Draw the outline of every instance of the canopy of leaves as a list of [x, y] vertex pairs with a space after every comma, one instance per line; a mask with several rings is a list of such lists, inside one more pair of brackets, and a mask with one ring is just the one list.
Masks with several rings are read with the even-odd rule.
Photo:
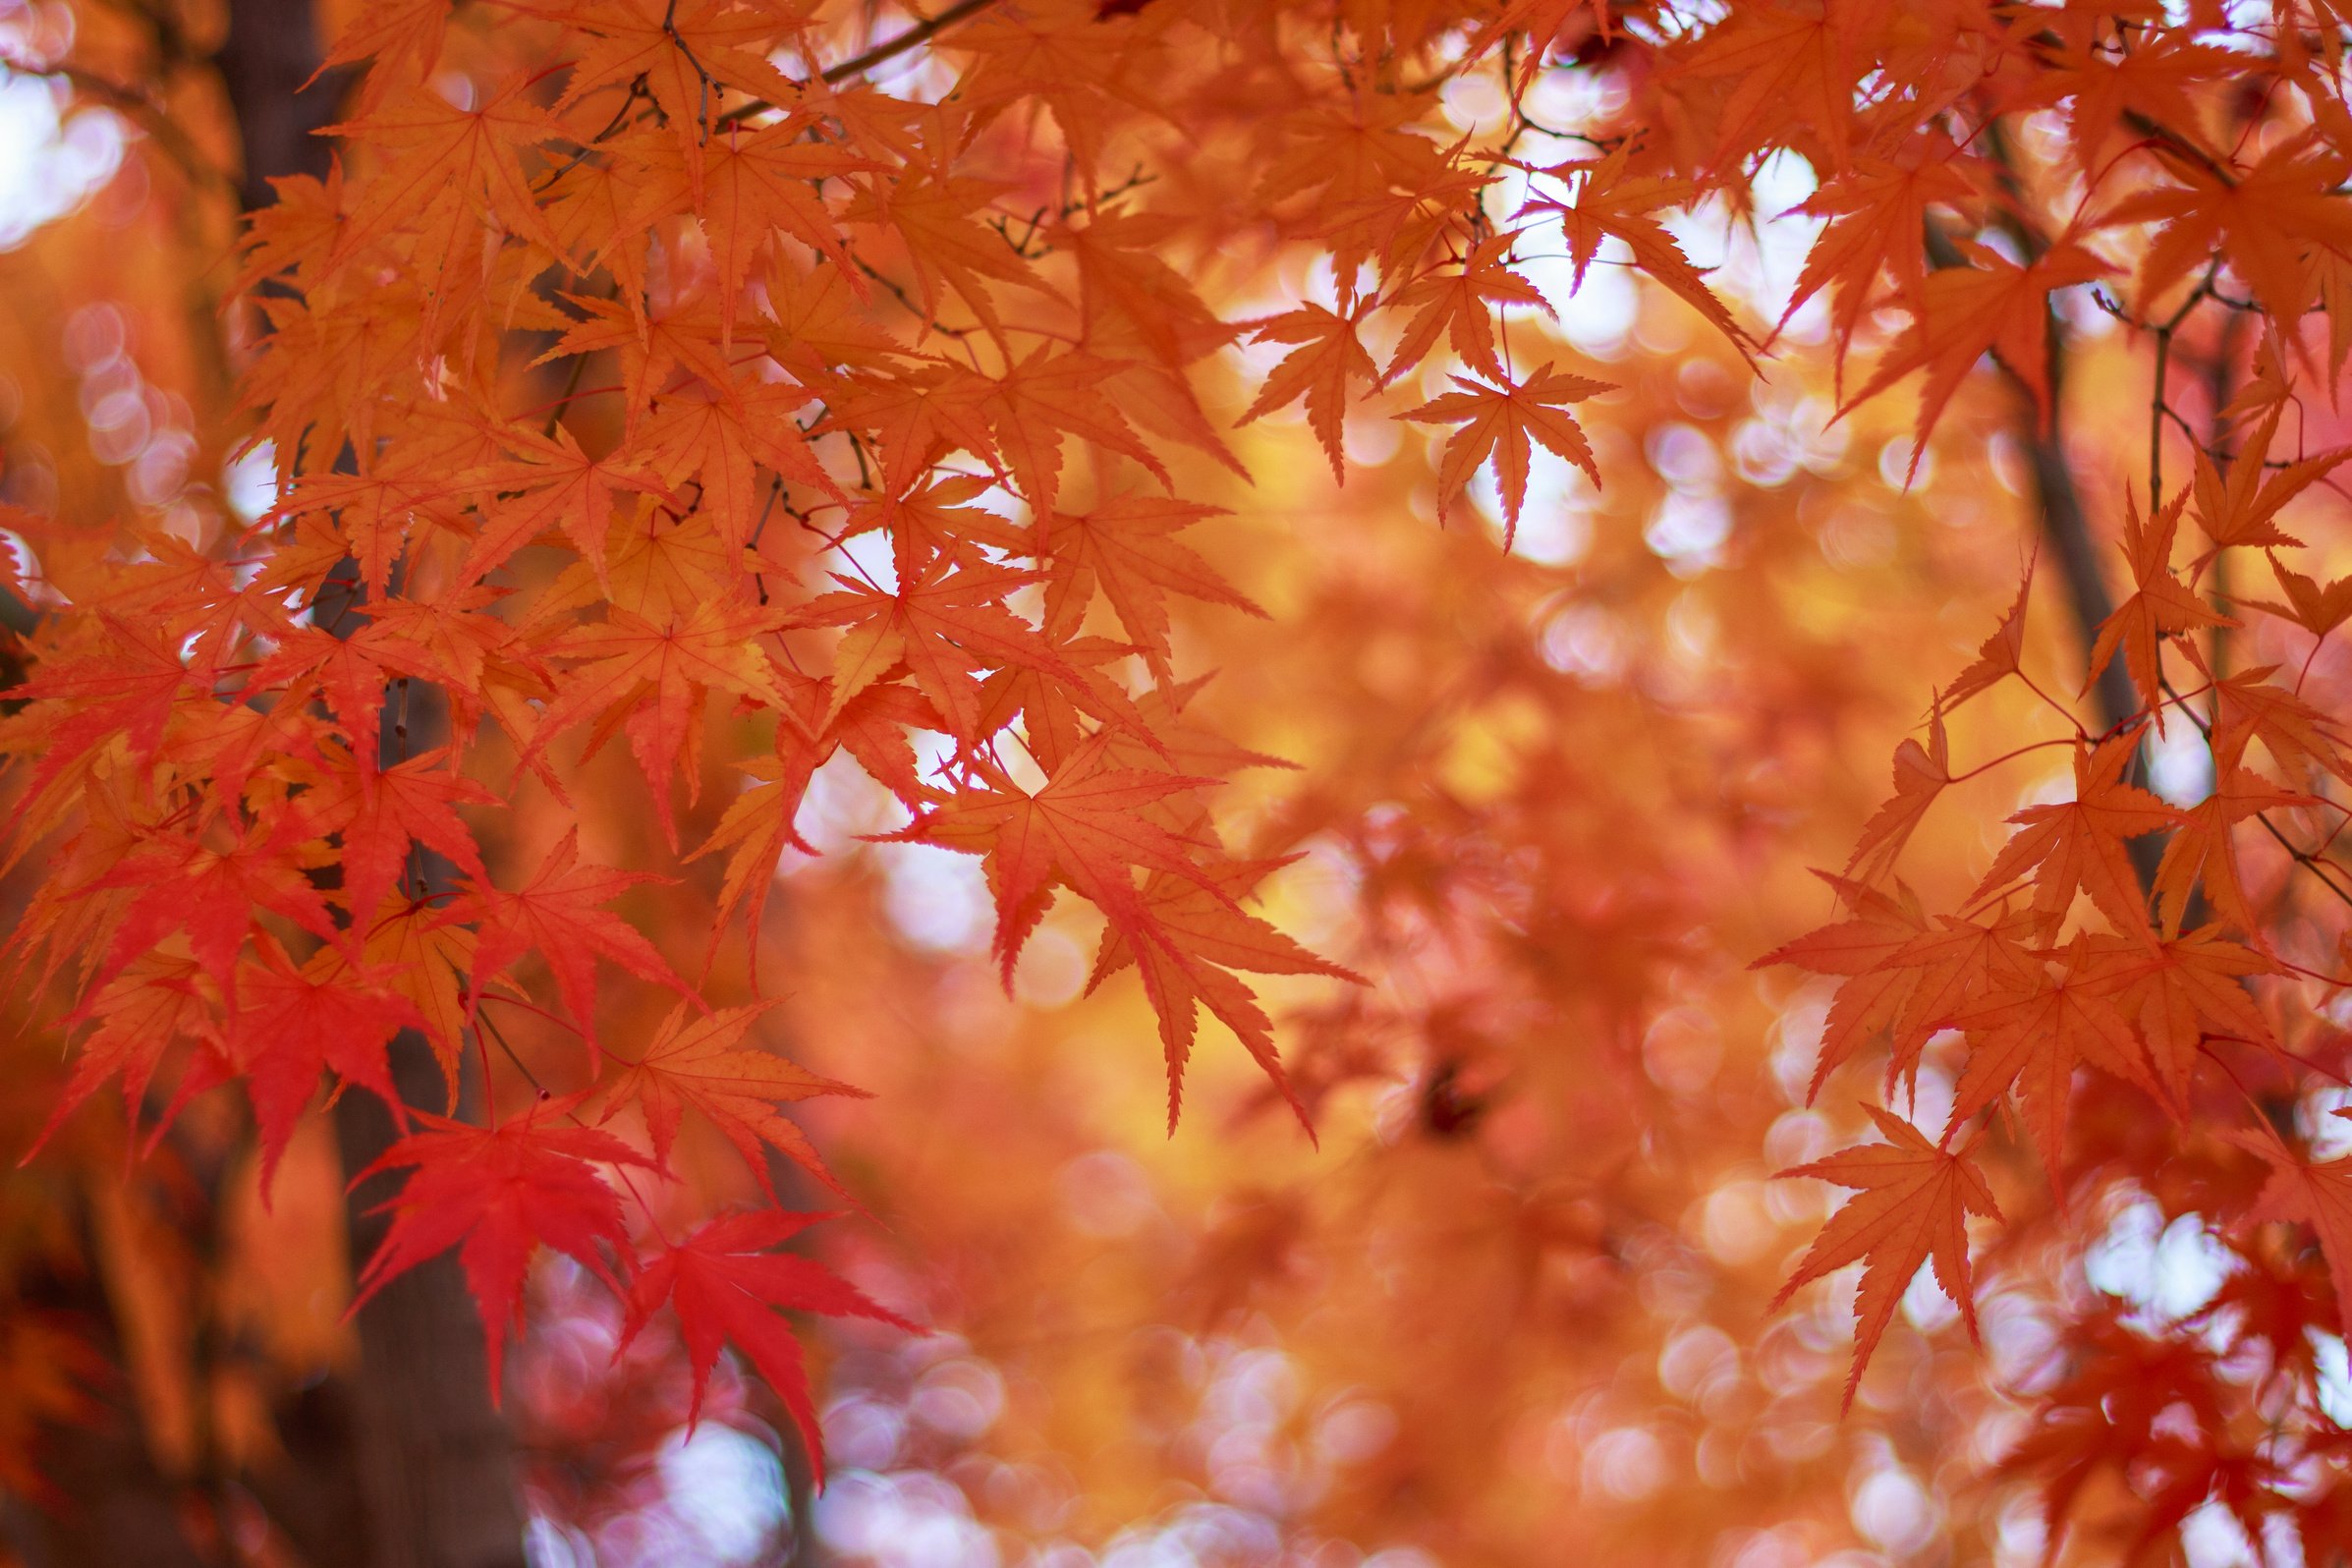
[[[437, 1387], [480, 1353], [539, 1533], [582, 1561], [624, 1560], [685, 1432], [776, 1432], [850, 1499], [812, 1515], [829, 1554], [891, 1561], [884, 1517], [972, 1560], [1556, 1562], [1955, 1561], [2331, 1560], [2352, 1547], [2352, 1459], [2324, 1366], [2352, 1318], [2340, 1094], [2352, 1066], [2351, 658], [2341, 375], [2352, 346], [2351, 15], [2320, 0], [2161, 7], [1616, 0], [969, 0], [930, 10], [807, 0], [341, 0], [288, 9], [276, 88], [249, 75], [259, 7], [0, 0], [0, 126], [48, 124], [39, 211], [0, 208], [0, 549], [13, 1177], [0, 1184], [0, 1482], [55, 1509], [24, 1529], [75, 1558], [74, 1518], [154, 1517], [206, 1562], [360, 1561], [305, 1512], [305, 1391], [383, 1377], [390, 1304], [424, 1279], [462, 1277], [482, 1332], [401, 1370]], [[263, 186], [265, 137], [308, 104], [316, 163]]]

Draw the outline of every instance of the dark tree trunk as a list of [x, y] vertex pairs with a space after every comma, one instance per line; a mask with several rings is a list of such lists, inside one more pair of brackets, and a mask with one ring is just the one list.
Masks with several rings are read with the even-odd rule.
[[[412, 1271], [382, 1290], [357, 1317], [362, 1356], [351, 1396], [351, 1451], [342, 1462], [357, 1475], [362, 1518], [345, 1522], [344, 1531], [364, 1536], [369, 1568], [522, 1568], [522, 1529], [511, 1436], [488, 1398], [480, 1327], [453, 1254]], [[335, 119], [338, 82], [330, 79], [301, 90], [319, 65], [321, 51], [310, 0], [229, 0], [229, 28], [216, 63], [238, 119], [245, 163], [240, 191], [249, 209], [274, 200], [269, 178], [327, 172], [331, 148], [312, 132]], [[333, 1117], [346, 1173], [355, 1176], [388, 1148], [397, 1131], [387, 1110], [364, 1093], [344, 1094]], [[439, 1109], [444, 1097], [439, 1069], [422, 1037], [404, 1032], [392, 1046], [394, 1082], [406, 1103]], [[354, 1191], [349, 1204], [352, 1257], [364, 1260], [379, 1242], [389, 1219], [367, 1212], [397, 1187], [377, 1179]], [[400, 706], [412, 728], [437, 727], [435, 695], [421, 689]]]
[[[522, 1568], [522, 1536], [511, 1435], [488, 1400], [480, 1327], [452, 1253], [406, 1274], [385, 1287], [359, 1316], [362, 1360], [356, 1382], [356, 1457], [374, 1568]], [[388, 1111], [365, 1093], [350, 1092], [336, 1103], [335, 1124], [347, 1170], [355, 1174], [390, 1145], [395, 1131]], [[405, 1031], [393, 1045], [395, 1084], [408, 1103], [437, 1107], [444, 1101], [441, 1075], [423, 1038]], [[379, 1177], [355, 1191], [350, 1220], [354, 1258], [367, 1257], [380, 1240], [389, 1219], [363, 1211], [383, 1200], [396, 1183]]]
[[306, 93], [301, 88], [318, 68], [322, 54], [310, 0], [228, 0], [229, 27], [215, 63], [237, 118], [244, 162], [240, 186], [242, 203], [248, 211], [275, 200], [268, 180], [303, 174], [324, 178], [330, 165], [330, 144], [312, 133], [335, 120], [337, 82], [322, 81]]

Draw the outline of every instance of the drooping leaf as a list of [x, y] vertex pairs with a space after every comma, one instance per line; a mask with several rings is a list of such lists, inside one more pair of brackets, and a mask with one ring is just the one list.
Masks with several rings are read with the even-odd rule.
[[688, 1422], [696, 1420], [721, 1344], [733, 1344], [774, 1391], [798, 1428], [820, 1486], [823, 1479], [823, 1448], [801, 1351], [781, 1310], [863, 1316], [920, 1333], [915, 1324], [879, 1306], [823, 1265], [806, 1258], [768, 1251], [827, 1215], [769, 1210], [722, 1215], [642, 1262], [630, 1286], [623, 1344], [634, 1338], [666, 1302], [675, 1311], [694, 1377]]
[[1856, 1296], [1857, 1348], [1843, 1402], [1850, 1409], [1864, 1370], [1911, 1280], [1923, 1263], [1932, 1264], [1936, 1283], [1958, 1307], [1972, 1336], [1976, 1333], [1966, 1222], [1969, 1214], [1999, 1218], [1992, 1195], [1965, 1147], [1956, 1151], [1930, 1142], [1917, 1129], [1891, 1113], [1866, 1104], [1865, 1108], [1886, 1143], [1856, 1147], [1783, 1174], [1816, 1177], [1859, 1192], [1831, 1218], [1775, 1299], [1775, 1308], [1807, 1283], [1857, 1260], [1867, 1263]]
[[606, 1132], [554, 1124], [577, 1100], [538, 1102], [487, 1129], [420, 1111], [411, 1113], [424, 1128], [398, 1141], [354, 1181], [384, 1171], [412, 1170], [398, 1196], [381, 1207], [393, 1216], [383, 1239], [361, 1272], [351, 1312], [356, 1315], [389, 1282], [454, 1246], [482, 1320], [491, 1399], [499, 1402], [504, 1342], [522, 1310], [522, 1290], [530, 1260], [541, 1245], [563, 1252], [620, 1290], [600, 1249], [624, 1247], [627, 1238], [618, 1197], [596, 1166], [650, 1168], [645, 1156]]

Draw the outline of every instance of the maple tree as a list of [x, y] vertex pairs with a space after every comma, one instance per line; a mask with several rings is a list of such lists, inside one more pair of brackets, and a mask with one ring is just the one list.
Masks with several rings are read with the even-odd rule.
[[[931, 11], [798, 0], [24, 3], [0, 14], [8, 75], [130, 160], [9, 252], [4, 455], [13, 1151], [0, 1245], [0, 1481], [122, 1535], [25, 1525], [28, 1560], [517, 1562], [624, 1561], [661, 1507], [675, 1554], [726, 1555], [642, 1482], [718, 1428], [788, 1427], [793, 1552], [883, 1560], [924, 1530], [971, 1559], [1167, 1544], [1197, 1560], [1542, 1561], [1568, 1539], [1624, 1561], [2334, 1559], [2352, 1549], [2342, 1108], [2352, 904], [2339, 390], [2352, 340], [2352, 122], [2334, 6], [1548, 0], [966, 0]], [[354, 1390], [348, 1442], [296, 1438], [320, 1368]]]

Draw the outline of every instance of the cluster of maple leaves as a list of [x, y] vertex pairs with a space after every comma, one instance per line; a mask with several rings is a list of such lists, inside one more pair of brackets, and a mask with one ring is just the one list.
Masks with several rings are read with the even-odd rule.
[[[1935, 1136], [1873, 1107], [1885, 1139], [1807, 1167], [1857, 1189], [1790, 1283], [1864, 1260], [1856, 1378], [1921, 1263], [1969, 1312], [1968, 1217], [1995, 1214], [1978, 1141], [2009, 1105], [2063, 1198], [2099, 1096], [2128, 1092], [2194, 1132], [2218, 1211], [2269, 1168], [2252, 1214], [2313, 1223], [2339, 1283], [2352, 1266], [2351, 1161], [2305, 1162], [2261, 1101], [2303, 1084], [2312, 1003], [2341, 965], [2244, 865], [2254, 833], [2326, 887], [2325, 780], [2352, 780], [2341, 735], [2293, 668], [2227, 668], [2214, 635], [2260, 612], [2324, 642], [2352, 614], [2352, 592], [2275, 564], [2281, 603], [2216, 597], [2231, 553], [2293, 546], [2277, 518], [2345, 454], [2268, 459], [2294, 400], [2335, 383], [2352, 343], [2352, 125], [2341, 84], [2343, 20], [2324, 4], [2263, 12], [1746, 0], [1707, 10], [1548, 0], [1251, 8], [1205, 0], [973, 0], [852, 45], [846, 20], [797, 0], [601, 0], [571, 6], [391, 0], [362, 9], [331, 60], [364, 65], [330, 179], [285, 181], [244, 251], [249, 400], [281, 484], [265, 516], [200, 547], [149, 530], [72, 603], [28, 561], [13, 585], [47, 614], [0, 742], [20, 763], [16, 843], [55, 847], [11, 951], [66, 1003], [79, 1043], [61, 1117], [109, 1082], [165, 1124], [196, 1093], [242, 1085], [268, 1168], [324, 1087], [376, 1093], [413, 1129], [382, 1163], [411, 1172], [363, 1290], [457, 1246], [497, 1352], [538, 1245], [610, 1277], [637, 1321], [672, 1305], [700, 1379], [730, 1339], [812, 1423], [784, 1308], [890, 1315], [779, 1245], [807, 1216], [726, 1213], [675, 1242], [626, 1216], [692, 1110], [718, 1125], [764, 1183], [770, 1148], [831, 1181], [778, 1102], [854, 1092], [746, 1044], [760, 1004], [715, 1008], [612, 906], [651, 873], [595, 865], [569, 830], [520, 874], [486, 863], [480, 813], [568, 807], [582, 756], [623, 739], [670, 850], [725, 860], [710, 947], [743, 916], [756, 953], [765, 893], [816, 770], [844, 756], [907, 809], [896, 837], [982, 858], [1005, 977], [1061, 891], [1101, 912], [1095, 981], [1132, 966], [1158, 1018], [1172, 1120], [1204, 1009], [1289, 1092], [1250, 973], [1347, 977], [1244, 907], [1278, 862], [1225, 847], [1208, 805], [1223, 775], [1260, 761], [1192, 725], [1169, 597], [1262, 613], [1180, 535], [1214, 510], [1171, 492], [1182, 450], [1239, 470], [1208, 393], [1218, 350], [1250, 340], [1282, 351], [1238, 423], [1298, 406], [1343, 480], [1348, 421], [1369, 410], [1444, 426], [1443, 497], [1491, 465], [1507, 530], [1524, 514], [1537, 446], [1603, 478], [1570, 408], [1607, 386], [1540, 357], [1540, 238], [1573, 267], [1630, 263], [1763, 364], [1796, 313], [1823, 294], [1835, 356], [1877, 344], [1856, 403], [1924, 371], [1916, 463], [1939, 415], [1988, 355], [2046, 427], [2056, 344], [2093, 300], [2159, 343], [2154, 444], [2167, 441], [2163, 351], [2227, 316], [2263, 333], [2262, 371], [2212, 416], [2190, 484], [2123, 509], [2130, 594], [2095, 631], [2091, 675], [2121, 659], [2132, 704], [2066, 723], [2075, 798], [2029, 808], [1968, 901], [1933, 915], [1892, 872], [1916, 827], [1954, 779], [1944, 718], [2027, 671], [2024, 598], [1896, 756], [1896, 792], [1833, 883], [1849, 915], [1776, 956], [1840, 980], [1816, 1085], [1883, 1038], [1890, 1087], [1961, 1035], [1952, 1113]], [[1759, 165], [1785, 151], [1813, 168], [1820, 231], [1782, 322], [1742, 324], [1667, 226], [1676, 208], [1748, 209]], [[404, 1030], [484, 1088], [507, 1009], [564, 1020], [581, 1043], [566, 1089], [475, 1120], [401, 1105], [389, 1063]], [[2167, 1496], [2273, 1509], [2297, 1455], [2230, 1426], [2254, 1406], [2207, 1372], [2212, 1420]], [[1322, 291], [1258, 320], [1221, 321], [1172, 256], [1248, 243], [1328, 263]], [[2180, 808], [2142, 787], [2147, 737], [2182, 724], [2206, 738], [2213, 791]], [[599, 963], [681, 998], [650, 1041], [598, 1039]], [[1525, 96], [1552, 72], [1606, 83], [1584, 124], [1538, 125]], [[1448, 130], [1445, 91], [1490, 78], [1511, 109], [1491, 135]], [[680, 835], [715, 753], [749, 777], [698, 844]], [[450, 28], [496, 29], [503, 76], [441, 72]], [[2276, 1360], [2312, 1411], [2311, 1356], [2289, 1343], [2326, 1311], [2277, 1309]], [[2247, 1243], [2280, 1292], [2325, 1288]], [[8, 520], [37, 560], [55, 531], [28, 514]], [[2099, 1393], [2051, 1393], [2046, 1435]], [[1252, 178], [1202, 197], [1235, 153]], [[2184, 516], [2208, 546], [2176, 566]]]

